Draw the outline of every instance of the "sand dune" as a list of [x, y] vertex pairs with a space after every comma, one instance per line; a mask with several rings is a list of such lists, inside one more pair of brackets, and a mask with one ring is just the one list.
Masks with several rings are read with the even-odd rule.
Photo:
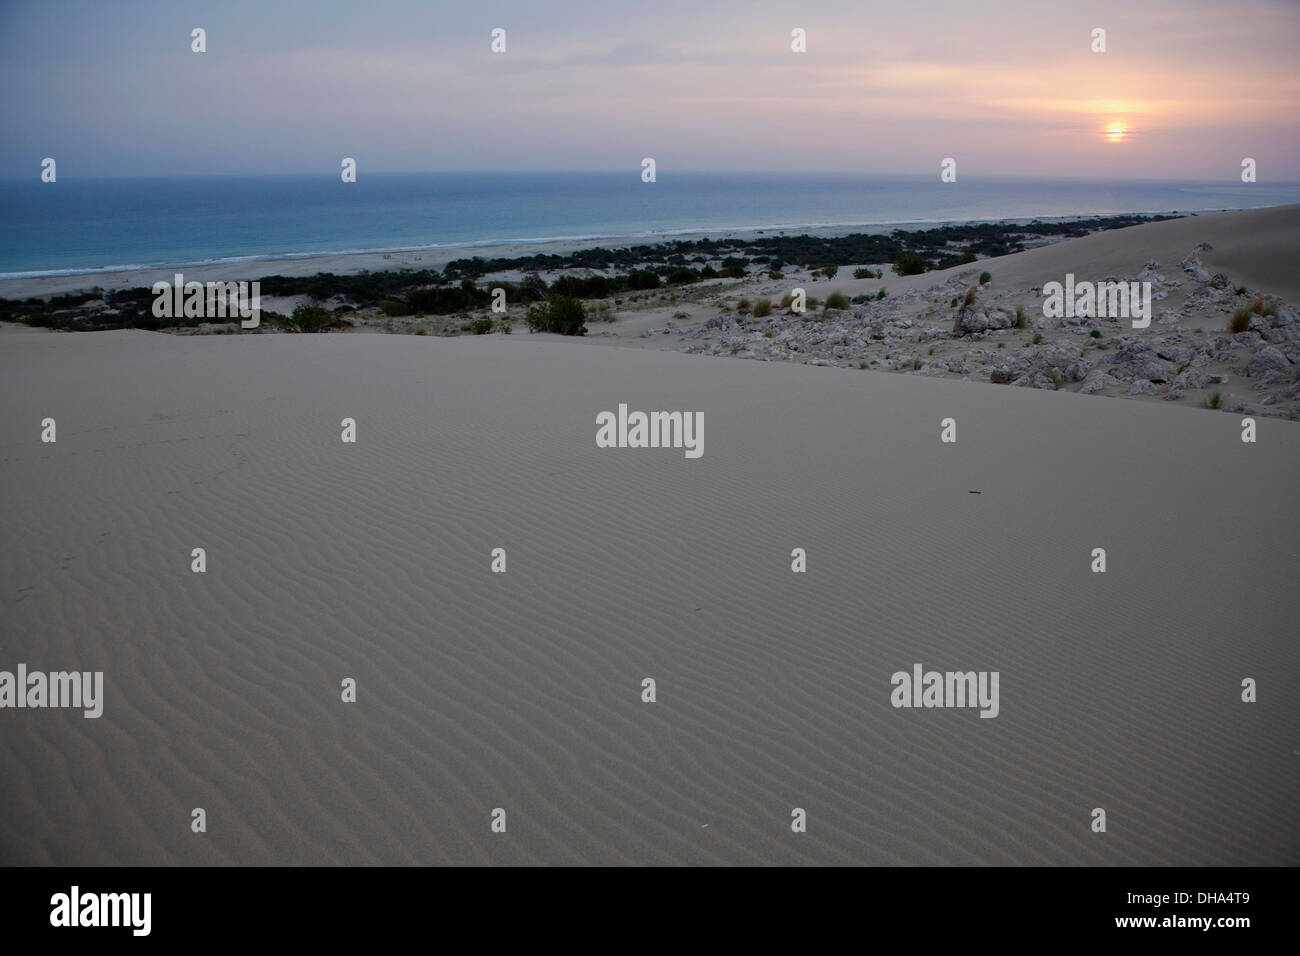
[[[1238, 417], [1188, 408], [932, 379], [509, 338], [446, 339], [375, 335], [178, 337], [137, 332], [54, 334], [6, 327], [0, 334], [5, 406], [0, 438], [6, 518], [0, 555], [0, 668], [103, 669], [107, 695], [101, 719], [55, 710], [0, 710], [0, 862], [26, 864], [301, 864], [436, 863], [1299, 864], [1300, 719], [1295, 475], [1300, 465], [1300, 424], [1260, 419], [1258, 443], [1241, 443]], [[918, 663], [940, 670], [998, 670], [1001, 714], [892, 708], [890, 675]], [[693, 462], [674, 449], [597, 449], [595, 415], [618, 406], [704, 412], [705, 454]], [[1240, 702], [1241, 678], [1259, 681], [1259, 703]], [[939, 442], [940, 419], [957, 419], [957, 444]], [[1107, 548], [1108, 573], [1089, 572], [1092, 548]], [[506, 548], [508, 573], [489, 573], [489, 552]], [[808, 549], [808, 573], [790, 573], [793, 547]], [[343, 417], [357, 419], [358, 444], [339, 441]], [[1089, 831], [1093, 807], [1108, 810], [1108, 833]], [[207, 549], [207, 574], [189, 571], [193, 547]], [[44, 417], [57, 419], [58, 443], [39, 442]], [[207, 810], [208, 833], [190, 832], [193, 807]], [[342, 678], [358, 680], [357, 703], [340, 701]], [[641, 703], [641, 678], [657, 680], [658, 701]], [[793, 807], [807, 809], [807, 833], [790, 831]], [[489, 829], [495, 807], [507, 810], [507, 833]]]

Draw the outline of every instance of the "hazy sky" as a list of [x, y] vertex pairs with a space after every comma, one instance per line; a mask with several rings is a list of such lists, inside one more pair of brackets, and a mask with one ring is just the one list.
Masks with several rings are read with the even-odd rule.
[[[1086, 3], [1069, 0], [862, 0], [768, 3], [761, 0], [446, 2], [435, 0], [161, 0], [0, 2], [1, 177], [38, 176], [43, 156], [57, 159], [59, 176], [338, 171], [343, 156], [356, 157], [360, 171], [638, 169], [643, 156], [655, 157], [661, 178], [673, 169], [937, 172], [942, 158], [955, 157], [959, 174], [1238, 179], [1242, 157], [1256, 158], [1260, 180], [1300, 180], [1300, 0], [1130, 0]], [[193, 27], [207, 29], [207, 53], [190, 52]], [[490, 52], [490, 32], [506, 29], [506, 53]], [[807, 32], [807, 53], [791, 53], [791, 30]], [[1091, 31], [1106, 29], [1107, 53], [1092, 53]]]

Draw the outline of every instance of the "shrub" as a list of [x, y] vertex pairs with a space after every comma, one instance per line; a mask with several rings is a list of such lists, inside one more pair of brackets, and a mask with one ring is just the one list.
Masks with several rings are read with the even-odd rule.
[[737, 303], [736, 309], [739, 314], [746, 314], [752, 309], [752, 304], [747, 297], [742, 297]]
[[1041, 333], [1035, 333], [1035, 334], [1032, 340], [1032, 344], [1041, 344], [1043, 340], [1043, 337]]
[[783, 273], [779, 271], [772, 271], [768, 274], [770, 279], [775, 280], [780, 280], [784, 278]]
[[894, 272], [900, 276], [904, 276], [920, 274], [926, 271], [928, 267], [927, 261], [916, 252], [908, 251], [899, 256], [893, 264]]
[[878, 293], [876, 297], [879, 300], [883, 300], [886, 296], [886, 290], [882, 288]]
[[1223, 400], [1222, 392], [1216, 391], [1211, 394], [1207, 400], [1207, 407], [1213, 409], [1217, 409], [1221, 408]]
[[286, 321], [287, 326], [297, 332], [324, 332], [335, 326], [335, 320], [329, 311], [323, 308], [303, 304], [296, 307], [291, 318]]
[[627, 285], [629, 289], [636, 290], [646, 290], [658, 288], [660, 284], [659, 275], [649, 270], [636, 270], [629, 274], [627, 278]]
[[531, 332], [552, 332], [565, 335], [586, 335], [585, 312], [580, 301], [567, 297], [560, 296], [553, 298], [548, 302], [530, 308], [525, 319]]
[[876, 277], [874, 270], [866, 268], [859, 268], [854, 270], [853, 274], [853, 278], [858, 279], [871, 279]]
[[730, 278], [744, 278], [746, 274], [745, 268], [739, 265], [725, 267], [722, 271], [720, 275]]
[[1235, 308], [1231, 315], [1229, 326], [1230, 332], [1237, 333], [1247, 331], [1253, 314], [1251, 306], [1245, 305]]
[[828, 279], [833, 279], [838, 272], [839, 266], [831, 263], [822, 267], [819, 271]]
[[1100, 339], [1102, 336], [1101, 330], [1094, 329], [1089, 333], [1092, 338], [1096, 339]]
[[979, 281], [980, 285], [986, 284], [990, 281], [992, 277], [990, 272], [985, 271], [980, 274]]
[[1027, 322], [1024, 311], [1023, 306], [1017, 304], [1016, 311], [1016, 329], [1025, 329], [1027, 326]]
[[470, 324], [470, 330], [472, 334], [479, 335], [487, 334], [492, 331], [494, 324], [493, 319], [484, 318], [473, 320]]
[[759, 298], [753, 308], [753, 315], [756, 317], [765, 317], [770, 315], [772, 310], [771, 300], [768, 298]]
[[959, 300], [957, 297], [952, 298], [950, 303], [950, 307], [955, 308], [958, 306]]
[[842, 292], [834, 292], [829, 295], [826, 300], [825, 307], [828, 310], [839, 310], [848, 309], [851, 303], [848, 297]]

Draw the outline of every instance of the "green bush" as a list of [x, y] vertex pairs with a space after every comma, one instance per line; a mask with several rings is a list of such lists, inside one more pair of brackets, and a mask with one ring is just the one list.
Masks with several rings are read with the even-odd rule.
[[820, 268], [820, 272], [828, 279], [833, 279], [838, 272], [838, 265], [833, 264], [829, 264]]
[[649, 270], [636, 270], [629, 274], [627, 280], [628, 288], [634, 290], [646, 290], [658, 288], [660, 284], [659, 276], [655, 273]]
[[875, 278], [875, 274], [874, 270], [867, 268], [854, 269], [853, 276], [856, 279], [868, 279]]
[[848, 309], [851, 303], [847, 295], [841, 292], [834, 292], [829, 295], [826, 300], [825, 307], [828, 310], [841, 310]]
[[992, 277], [990, 272], [985, 271], [980, 274], [979, 281], [980, 285], [986, 284], [990, 281]]
[[565, 335], [584, 335], [587, 331], [585, 324], [585, 312], [580, 301], [569, 297], [558, 296], [545, 303], [530, 308], [525, 319], [530, 332], [550, 332]]
[[330, 312], [323, 308], [303, 304], [296, 307], [292, 315], [285, 323], [287, 327], [295, 331], [304, 333], [313, 332], [324, 332], [336, 326], [336, 321]]
[[921, 274], [927, 270], [928, 262], [916, 252], [906, 251], [893, 262], [894, 272], [900, 276], [905, 276]]

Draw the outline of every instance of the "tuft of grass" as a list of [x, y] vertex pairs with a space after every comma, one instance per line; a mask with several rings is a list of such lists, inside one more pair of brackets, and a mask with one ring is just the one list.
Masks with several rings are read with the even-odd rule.
[[841, 292], [833, 292], [826, 298], [825, 307], [826, 310], [841, 310], [848, 309], [851, 304], [848, 296]]
[[1215, 390], [1209, 397], [1206, 402], [1206, 407], [1213, 409], [1218, 409], [1222, 407], [1223, 397], [1221, 392]]
[[1094, 329], [1089, 333], [1092, 338], [1097, 339], [1101, 339], [1102, 335], [1101, 331], [1097, 329]]
[[854, 270], [853, 275], [853, 279], [871, 279], [875, 278], [875, 274], [874, 270], [867, 268], [859, 268]]
[[1229, 323], [1229, 329], [1233, 334], [1247, 331], [1251, 320], [1253, 316], [1251, 306], [1247, 305], [1243, 305], [1234, 309], [1231, 315]]
[[1032, 344], [1041, 344], [1043, 340], [1043, 337], [1041, 333], [1035, 333], [1032, 340]]
[[971, 287], [967, 292], [963, 298], [960, 305], [960, 311], [964, 312], [968, 309], [975, 303], [977, 294], [975, 287]]
[[935, 351], [935, 347], [930, 347], [928, 351], [928, 355], [933, 356]]
[[1054, 367], [1051, 371], [1049, 376], [1055, 388], [1059, 389], [1064, 380], [1064, 377], [1060, 369]]
[[752, 304], [747, 297], [742, 297], [738, 302], [736, 307], [738, 314], [748, 314], [752, 308]]
[[957, 297], [953, 297], [950, 303], [950, 307], [955, 308], [959, 305], [959, 300]]
[[883, 300], [886, 296], [886, 290], [882, 288], [879, 291], [876, 297], [879, 300]]
[[752, 314], [756, 317], [765, 317], [770, 315], [772, 310], [772, 304], [769, 298], [764, 297], [757, 300], [753, 307]]
[[863, 361], [859, 361], [859, 369], [866, 369], [868, 366], [867, 362]]
[[1027, 326], [1027, 321], [1025, 315], [1024, 310], [1022, 305], [1016, 305], [1016, 329], [1025, 329]]
[[1005, 342], [999, 342], [997, 347], [1000, 349], [1005, 347]]
[[924, 363], [920, 358], [914, 358], [912, 366], [913, 370], [917, 370], [921, 369]]

